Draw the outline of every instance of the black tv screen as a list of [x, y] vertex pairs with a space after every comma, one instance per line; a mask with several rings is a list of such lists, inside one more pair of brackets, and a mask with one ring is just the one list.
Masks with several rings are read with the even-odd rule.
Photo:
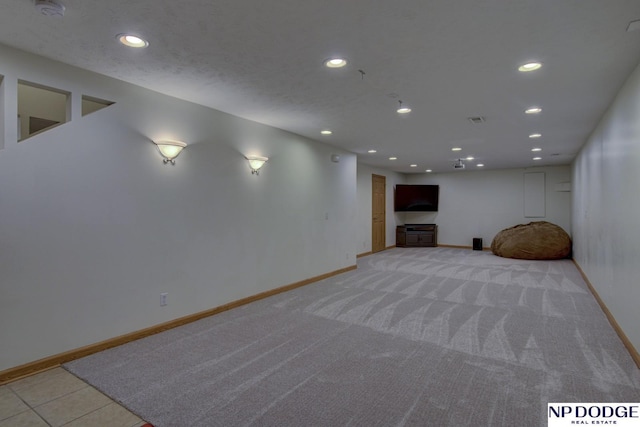
[[401, 184], [396, 186], [395, 193], [395, 212], [433, 212], [438, 211], [439, 189], [439, 185], [405, 185]]

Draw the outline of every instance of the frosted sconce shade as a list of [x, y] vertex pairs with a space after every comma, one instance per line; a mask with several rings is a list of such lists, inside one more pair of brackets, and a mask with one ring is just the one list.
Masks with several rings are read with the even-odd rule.
[[179, 141], [167, 140], [154, 141], [159, 151], [164, 158], [163, 161], [165, 164], [171, 162], [169, 163], [175, 164], [175, 159], [186, 146], [186, 143]]
[[264, 164], [268, 159], [267, 157], [255, 156], [247, 156], [247, 160], [249, 161], [249, 165], [253, 174], [259, 175], [259, 170]]

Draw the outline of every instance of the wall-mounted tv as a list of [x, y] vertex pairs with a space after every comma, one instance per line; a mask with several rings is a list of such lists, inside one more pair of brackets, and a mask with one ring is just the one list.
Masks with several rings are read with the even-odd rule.
[[438, 211], [439, 193], [439, 185], [412, 185], [398, 184], [395, 189], [395, 212], [433, 212]]

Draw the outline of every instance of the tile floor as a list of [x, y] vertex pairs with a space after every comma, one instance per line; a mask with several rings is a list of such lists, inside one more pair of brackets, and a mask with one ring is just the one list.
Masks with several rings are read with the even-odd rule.
[[0, 427], [56, 427], [60, 426], [71, 427], [137, 427], [144, 426], [145, 422], [91, 386], [61, 368], [55, 368], [23, 379], [0, 386]]

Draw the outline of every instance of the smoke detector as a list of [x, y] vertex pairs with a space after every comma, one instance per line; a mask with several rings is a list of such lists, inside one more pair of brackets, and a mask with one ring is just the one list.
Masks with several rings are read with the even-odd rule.
[[455, 169], [465, 169], [465, 165], [463, 161], [463, 159], [458, 159], [454, 162], [453, 167]]
[[64, 16], [65, 6], [62, 4], [53, 0], [35, 0], [35, 6], [38, 11], [44, 15], [47, 16], [61, 17]]

